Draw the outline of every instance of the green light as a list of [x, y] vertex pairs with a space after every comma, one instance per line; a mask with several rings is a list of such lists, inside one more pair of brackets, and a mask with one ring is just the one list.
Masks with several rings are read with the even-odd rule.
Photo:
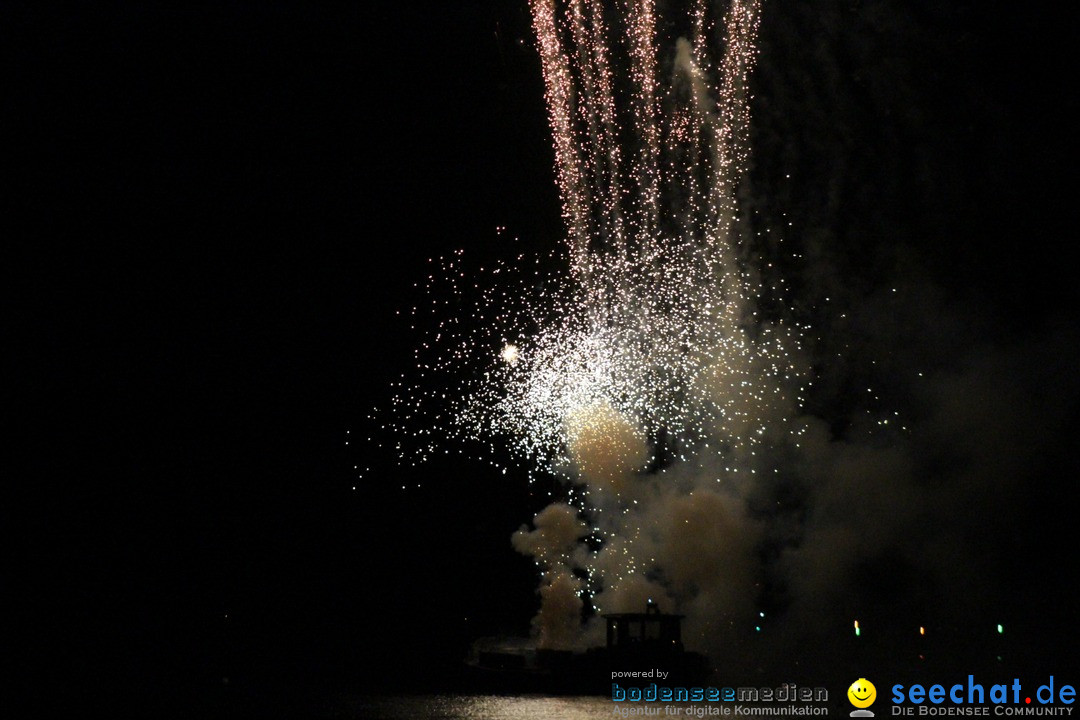
[[858, 638], [860, 636], [861, 632], [860, 628], [856, 627], [855, 630], [855, 634]]
[[997, 631], [999, 634], [1003, 634], [1003, 625], [1001, 624], [997, 624]]
[[755, 629], [757, 632], [761, 632], [761, 628], [760, 626], [756, 626]]

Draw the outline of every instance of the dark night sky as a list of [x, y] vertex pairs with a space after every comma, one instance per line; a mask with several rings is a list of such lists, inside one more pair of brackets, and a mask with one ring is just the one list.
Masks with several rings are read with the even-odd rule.
[[[507, 224], [525, 249], [550, 247], [561, 235], [539, 76], [524, 3], [307, 3], [279, 2], [0, 3], [3, 256], [18, 280], [8, 291], [20, 372], [11, 379], [32, 398], [14, 417], [29, 471], [7, 479], [9, 490], [32, 501], [11, 549], [28, 576], [18, 589], [36, 610], [31, 659], [65, 681], [60, 700], [166, 687], [170, 697], [216, 702], [223, 675], [241, 688], [369, 671], [395, 672], [425, 642], [434, 668], [453, 661], [472, 635], [525, 628], [534, 603], [532, 570], [509, 546], [508, 536], [539, 507], [519, 482], [461, 462], [432, 467], [423, 493], [400, 494], [400, 470], [380, 456], [358, 492], [351, 491], [358, 452], [343, 443], [411, 355], [411, 340], [393, 311], [409, 307], [429, 258], [463, 246], [482, 259], [508, 256], [493, 228]], [[1017, 340], [1073, 324], [1077, 287], [1072, 276], [1075, 92], [1068, 68], [1076, 56], [1076, 18], [963, 3], [853, 2], [818, 13], [766, 4], [760, 96], [758, 187], [776, 191], [778, 174], [795, 167], [796, 180], [774, 196], [804, 227], [831, 226], [831, 261], [867, 292], [908, 267], [973, 313], [972, 324]], [[1036, 548], [1076, 546], [1057, 513], [1048, 532], [1061, 534]], [[834, 77], [815, 86], [814, 60], [831, 51]], [[421, 608], [436, 630], [405, 621]], [[1058, 566], [1065, 555], [1043, 555], [1038, 571]], [[435, 527], [452, 542], [431, 543]]]

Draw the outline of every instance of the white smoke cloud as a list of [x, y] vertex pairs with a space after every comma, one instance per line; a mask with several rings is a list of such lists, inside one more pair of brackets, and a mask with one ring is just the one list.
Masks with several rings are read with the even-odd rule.
[[576, 509], [564, 503], [557, 503], [544, 508], [533, 519], [533, 531], [524, 526], [512, 535], [512, 544], [517, 551], [533, 558], [541, 571], [541, 583], [538, 591], [541, 598], [541, 608], [532, 623], [540, 648], [567, 649], [581, 644], [581, 593], [584, 583], [574, 575], [574, 569], [581, 566], [583, 547], [577, 542], [588, 534], [589, 529], [579, 517]]

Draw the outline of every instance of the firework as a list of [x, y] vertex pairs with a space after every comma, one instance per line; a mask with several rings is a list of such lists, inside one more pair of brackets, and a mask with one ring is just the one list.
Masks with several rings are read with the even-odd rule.
[[[670, 84], [660, 84], [655, 8], [648, 2], [628, 2], [625, 17], [608, 24], [599, 0], [535, 0], [530, 5], [540, 53], [553, 140], [557, 181], [568, 231], [569, 274], [548, 302], [546, 317], [538, 311], [524, 324], [536, 330], [518, 341], [511, 366], [490, 373], [455, 415], [465, 431], [507, 437], [527, 462], [549, 470], [581, 468], [576, 448], [582, 417], [604, 416], [603, 425], [656, 442], [660, 437], [682, 458], [713, 442], [738, 451], [753, 445], [768, 433], [763, 420], [798, 394], [798, 372], [788, 353], [799, 346], [799, 329], [758, 319], [756, 307], [762, 288], [742, 240], [737, 194], [748, 164], [749, 76], [754, 61], [758, 3], [736, 1], [722, 18], [714, 18], [703, 1], [693, 5], [693, 36], [675, 40]], [[612, 75], [618, 70], [633, 82], [627, 103], [616, 103]], [[718, 62], [710, 57], [709, 40], [722, 27], [726, 41]], [[625, 27], [626, 38], [612, 37], [609, 24]]]
[[[584, 558], [527, 550], [541, 568], [544, 603], [568, 605], [565, 594], [583, 595], [580, 582], [563, 582], [576, 567], [586, 569], [592, 591], [648, 586], [641, 578], [655, 564], [638, 514], [650, 501], [636, 480], [661, 473], [673, 462], [691, 462], [703, 455], [720, 460], [709, 482], [722, 483], [758, 472], [760, 448], [786, 433], [806, 381], [797, 364], [802, 328], [758, 313], [765, 287], [752, 260], [747, 228], [738, 200], [749, 160], [749, 77], [755, 61], [759, 2], [735, 0], [721, 17], [703, 0], [693, 2], [687, 37], [662, 37], [652, 1], [628, 0], [618, 14], [599, 0], [531, 0], [530, 6], [540, 59], [553, 142], [556, 181], [567, 230], [565, 249], [542, 261], [522, 257], [488, 268], [467, 269], [461, 251], [444, 260], [428, 279], [429, 306], [413, 308], [414, 317], [429, 315], [438, 324], [417, 350], [418, 383], [401, 385], [393, 426], [412, 441], [412, 458], [419, 461], [452, 448], [505, 446], [531, 473], [560, 474], [570, 481], [569, 500], [589, 523], [602, 551]], [[690, 524], [697, 506], [715, 502], [695, 483], [669, 506]], [[471, 318], [454, 312], [461, 307], [474, 307]]]

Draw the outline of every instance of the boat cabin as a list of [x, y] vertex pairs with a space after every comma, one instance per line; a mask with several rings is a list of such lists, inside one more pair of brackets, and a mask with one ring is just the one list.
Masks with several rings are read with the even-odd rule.
[[612, 613], [603, 615], [607, 624], [607, 647], [609, 651], [640, 650], [652, 649], [682, 651], [681, 622], [683, 615], [663, 614], [657, 604], [649, 600], [643, 613]]

